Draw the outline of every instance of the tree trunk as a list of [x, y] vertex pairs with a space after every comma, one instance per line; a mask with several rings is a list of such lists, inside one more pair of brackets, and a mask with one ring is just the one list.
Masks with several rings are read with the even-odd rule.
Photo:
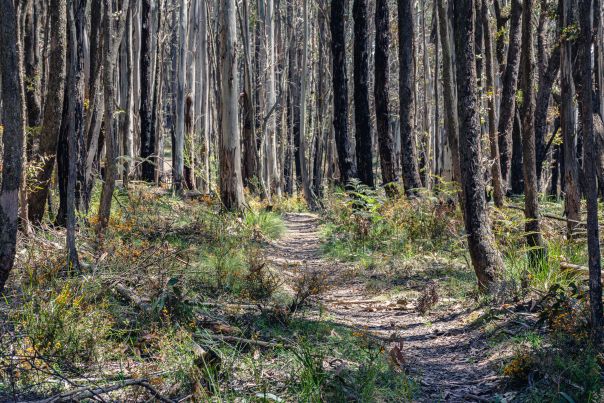
[[237, 34], [235, 13], [236, 9], [235, 0], [225, 0], [220, 2], [219, 8], [220, 34], [220, 52], [221, 102], [220, 106], [221, 110], [220, 157], [220, 187], [222, 203], [227, 210], [241, 210], [244, 204], [243, 187], [241, 173], [241, 162], [240, 139], [238, 120], [238, 104], [239, 92], [237, 68]]
[[309, 32], [308, 9], [308, 0], [303, 0], [304, 6], [304, 34], [303, 45], [302, 62], [300, 92], [300, 105], [299, 109], [300, 117], [300, 126], [298, 147], [296, 156], [300, 167], [300, 180], [306, 201], [311, 209], [315, 209], [315, 202], [310, 191], [310, 186], [308, 174], [308, 168], [306, 158], [306, 123], [307, 81], [307, 76], [309, 72], [308, 65], [308, 50]]
[[117, 53], [124, 31], [125, 23], [129, 8], [129, 2], [133, 2], [136, 0], [123, 0], [122, 9], [117, 13], [118, 17], [117, 29], [114, 28], [114, 14], [111, 0], [104, 0], [105, 18], [104, 16], [105, 26], [103, 33], [104, 43], [105, 57], [103, 61], [103, 76], [104, 98], [105, 105], [104, 109], [105, 145], [105, 150], [106, 156], [105, 160], [104, 181], [101, 192], [99, 208], [99, 220], [97, 230], [100, 237], [109, 224], [111, 207], [117, 172], [117, 153], [113, 121], [114, 119], [114, 84], [113, 79]]
[[354, 0], [353, 7], [354, 29], [354, 106], [356, 147], [357, 169], [358, 176], [361, 182], [370, 187], [374, 187], [371, 122], [369, 108], [369, 87], [368, 78], [369, 74], [368, 55], [367, 0]]
[[78, 169], [78, 183], [82, 184], [77, 190], [78, 203], [82, 211], [88, 212], [95, 179], [95, 174], [94, 170], [99, 168], [100, 155], [103, 141], [101, 127], [103, 120], [103, 111], [104, 105], [102, 85], [102, 71], [104, 50], [102, 32], [103, 0], [92, 0], [91, 9], [91, 31], [90, 35], [91, 51], [91, 66], [89, 88], [89, 111], [86, 115], [86, 151], [82, 150], [82, 157]]
[[453, 181], [457, 182], [461, 182], [461, 176], [459, 156], [459, 125], [457, 113], [457, 101], [455, 79], [455, 67], [453, 61], [453, 53], [454, 47], [450, 23], [450, 15], [445, 5], [445, 0], [438, 0], [438, 16], [443, 60], [442, 65], [443, 88], [445, 119], [445, 123], [448, 141], [451, 152], [453, 171]]
[[458, 112], [460, 120], [460, 154], [461, 176], [464, 198], [464, 219], [466, 231], [468, 235], [468, 244], [472, 261], [478, 280], [479, 287], [484, 291], [488, 291], [503, 268], [503, 261], [495, 246], [495, 240], [491, 232], [486, 201], [484, 184], [481, 166], [481, 157], [479, 115], [477, 96], [477, 90], [474, 43], [474, 34], [473, 30], [475, 14], [472, 0], [456, 0], [454, 11], [455, 40], [457, 71]]
[[348, 123], [348, 84], [346, 63], [345, 20], [346, 2], [339, 0], [331, 0], [331, 18], [330, 25], [332, 37], [332, 74], [334, 98], [334, 122], [335, 138], [337, 150], [340, 173], [340, 183], [346, 186], [350, 180], [356, 176], [353, 159], [351, 144], [349, 136]]
[[[561, 64], [560, 69], [561, 97], [560, 111], [562, 135], [563, 139], [564, 170], [565, 215], [568, 220], [568, 237], [572, 237], [577, 222], [581, 220], [580, 211], [579, 170], [577, 152], [577, 145], [576, 122], [574, 106], [575, 91], [572, 70], [572, 41], [563, 36], [561, 43]], [[560, 28], [563, 32], [574, 24], [575, 19], [572, 11], [572, 0], [560, 0]]]
[[3, 289], [14, 263], [18, 225], [19, 191], [23, 167], [24, 118], [22, 108], [23, 96], [17, 49], [17, 21], [15, 9], [12, 0], [0, 0], [0, 65], [2, 106], [2, 120], [4, 128], [2, 137], [3, 145], [3, 162], [2, 179], [0, 191], [0, 294]]
[[253, 191], [259, 191], [255, 187], [258, 176], [258, 156], [256, 146], [256, 136], [254, 118], [254, 105], [252, 84], [251, 49], [249, 37], [250, 34], [248, 25], [249, 17], [249, 9], [247, 0], [243, 0], [243, 14], [240, 18], [243, 43], [243, 77], [244, 81], [242, 98], [243, 132], [243, 148], [242, 150], [243, 156], [242, 177], [245, 185]]
[[44, 215], [57, 149], [58, 137], [61, 125], [66, 74], [67, 32], [67, 21], [66, 0], [52, 0], [49, 5], [50, 29], [52, 36], [50, 42], [49, 65], [50, 74], [47, 89], [42, 126], [37, 157], [33, 163], [42, 165], [35, 177], [32, 188], [29, 194], [29, 218], [34, 223], [39, 223]]
[[414, 108], [415, 102], [414, 97], [415, 65], [413, 47], [413, 34], [414, 36], [412, 0], [398, 0], [399, 44], [399, 88], [400, 110], [401, 159], [403, 181], [406, 193], [410, 195], [415, 195], [417, 190], [422, 186], [419, 173], [414, 122]]
[[509, 46], [508, 51], [506, 68], [502, 80], [502, 88], [498, 126], [499, 146], [501, 157], [501, 170], [504, 183], [508, 181], [511, 166], [512, 148], [512, 143], [511, 138], [515, 111], [518, 74], [520, 57], [521, 33], [521, 25], [522, 5], [520, 0], [512, 0], [510, 19]]
[[485, 57], [486, 61], [486, 82], [488, 101], [489, 140], [490, 145], [491, 169], [494, 203], [499, 208], [503, 207], [504, 199], [503, 183], [501, 171], [500, 159], [497, 135], [496, 123], [495, 98], [496, 94], [495, 79], [495, 71], [493, 63], [493, 58], [491, 32], [488, 15], [488, 5], [486, 0], [482, 0], [481, 11], [481, 16], [483, 28]]
[[151, 44], [152, 32], [151, 0], [142, 0], [142, 20], [140, 62], [140, 113], [139, 117], [140, 123], [140, 154], [142, 161], [142, 179], [148, 182], [154, 182], [155, 176], [156, 165], [159, 161], [153, 157], [155, 150], [155, 137], [153, 131], [152, 115], [153, 85], [152, 48]]
[[577, 65], [580, 78], [577, 91], [584, 142], [585, 157], [584, 162], [584, 170], [585, 190], [587, 198], [587, 228], [589, 263], [589, 289], [592, 332], [592, 338], [597, 346], [601, 343], [604, 330], [604, 323], [602, 297], [601, 270], [601, 259], [598, 216], [598, 193], [596, 173], [596, 145], [593, 127], [593, 111], [592, 90], [593, 86], [591, 56], [593, 13], [592, 0], [578, 0], [579, 5], [578, 9], [580, 33], [578, 40], [578, 61]]
[[523, 160], [522, 137], [522, 121], [520, 112], [517, 107], [514, 114], [514, 121], [512, 133], [512, 157], [510, 173], [510, 186], [512, 195], [521, 195], [524, 191]]
[[277, 106], [276, 87], [276, 59], [275, 55], [276, 51], [275, 38], [275, 23], [274, 0], [266, 0], [266, 21], [265, 28], [267, 32], [267, 50], [266, 54], [268, 62], [267, 89], [266, 108], [267, 106], [268, 120], [267, 129], [265, 139], [266, 174], [266, 190], [269, 195], [274, 194], [281, 198], [281, 183], [277, 169], [277, 127], [276, 110]]
[[85, 14], [86, 0], [79, 0], [71, 3], [69, 7], [70, 63], [68, 89], [69, 98], [68, 103], [68, 111], [69, 129], [67, 138], [68, 152], [68, 165], [66, 211], [66, 237], [68, 254], [67, 265], [68, 270], [79, 271], [79, 260], [75, 242], [76, 219], [75, 213], [76, 209], [76, 202], [75, 195], [77, 175], [77, 162], [79, 154], [78, 145], [84, 145], [80, 140], [84, 135], [84, 47], [86, 18]]
[[[500, 34], [496, 36], [496, 54], [497, 60], [499, 67], [498, 71], [499, 75], [503, 75], [506, 66], [504, 61], [505, 55], [505, 35]], [[508, 21], [510, 16], [502, 14], [501, 6], [499, 0], [493, 0], [496, 19], [496, 28], [498, 33], [503, 32]]]
[[326, 0], [320, 0], [318, 15], [318, 28], [317, 47], [318, 51], [317, 74], [317, 116], [318, 120], [315, 145], [315, 155], [313, 167], [313, 176], [312, 189], [313, 197], [317, 200], [321, 200], [323, 196], [323, 177], [324, 171], [325, 151], [327, 147], [330, 130], [327, 125], [329, 113], [328, 108], [329, 93], [327, 90], [326, 75], [326, 63], [328, 59], [326, 52], [326, 20], [325, 15], [322, 10], [326, 8]]
[[[23, 12], [25, 13], [24, 20], [25, 22], [23, 42], [25, 77], [26, 82], [25, 93], [27, 116], [27, 125], [31, 130], [40, 127], [41, 104], [40, 97], [39, 61], [37, 37], [36, 32], [36, 16], [34, 13], [33, 1], [27, 1]], [[28, 152], [32, 152], [30, 144]], [[27, 140], [31, 143], [31, 139]]]
[[535, 105], [533, 56], [534, 52], [532, 26], [533, 0], [523, 0], [522, 38], [522, 55], [521, 59], [522, 71], [521, 87], [523, 91], [522, 113], [523, 117], [522, 140], [525, 207], [525, 228], [529, 250], [529, 262], [534, 265], [546, 258], [546, 250], [540, 227], [540, 219], [538, 199], [538, 183], [536, 169], [536, 160], [534, 122]]
[[376, 32], [375, 53], [375, 68], [374, 91], [376, 115], [376, 120], [379, 148], [382, 178], [383, 184], [390, 195], [393, 189], [393, 186], [397, 180], [394, 144], [394, 138], [390, 130], [389, 97], [388, 91], [389, 87], [389, 50], [390, 44], [389, 15], [388, 0], [376, 0], [375, 25]]
[[209, 97], [210, 91], [209, 81], [210, 77], [209, 72], [209, 61], [208, 42], [207, 38], [208, 34], [208, 23], [207, 8], [205, 2], [202, 1], [200, 17], [201, 21], [200, 30], [200, 35], [201, 69], [200, 73], [201, 89], [200, 93], [202, 113], [202, 131], [200, 153], [200, 157], [202, 165], [201, 172], [201, 191], [205, 194], [209, 194], [210, 189], [209, 185], [210, 167], [209, 159], [210, 119]]
[[[600, 116], [600, 118], [604, 119], [604, 30], [602, 0], [593, 0], [594, 14], [594, 19], [593, 21], [595, 33], [594, 50], [594, 71], [596, 95], [595, 99], [594, 108]], [[604, 183], [599, 184], [600, 188], [604, 187]]]
[[187, 22], [187, 5], [185, 0], [180, 0], [178, 21], [177, 48], [177, 56], [176, 87], [176, 104], [174, 120], [176, 121], [172, 146], [172, 152], [174, 164], [172, 169], [174, 190], [178, 193], [183, 192], [184, 162], [185, 119], [185, 89], [186, 57], [187, 53], [186, 44]]
[[558, 43], [553, 47], [545, 72], [540, 77], [537, 96], [535, 112], [535, 134], [536, 158], [537, 180], [540, 181], [542, 176], [543, 164], [546, 158], [545, 139], [547, 128], [547, 115], [552, 87], [557, 77], [560, 65], [560, 47]]
[[126, 105], [123, 139], [124, 160], [123, 171], [123, 180], [124, 188], [128, 188], [132, 167], [132, 159], [134, 156], [134, 130], [133, 126], [134, 122], [135, 107], [134, 98], [134, 61], [133, 40], [132, 35], [133, 27], [132, 18], [133, 10], [129, 10], [126, 30], [127, 33], [124, 40], [126, 47], [126, 94], [125, 107]]

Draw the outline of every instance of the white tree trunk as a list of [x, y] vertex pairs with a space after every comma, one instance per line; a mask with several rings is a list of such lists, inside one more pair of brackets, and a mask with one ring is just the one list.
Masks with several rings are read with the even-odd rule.
[[238, 105], [239, 91], [237, 65], [237, 43], [236, 10], [235, 0], [221, 0], [219, 6], [219, 19], [221, 23], [220, 31], [220, 51], [218, 64], [220, 69], [221, 97], [221, 115], [220, 156], [220, 185], [221, 197], [224, 207], [229, 210], [241, 210], [244, 204], [243, 187], [241, 172], [241, 158]]

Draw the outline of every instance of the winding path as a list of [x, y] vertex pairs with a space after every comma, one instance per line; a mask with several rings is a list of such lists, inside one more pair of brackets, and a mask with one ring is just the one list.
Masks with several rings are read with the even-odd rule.
[[[267, 248], [267, 258], [282, 268], [284, 274], [294, 275], [290, 269], [294, 267], [322, 271], [329, 282], [329, 288], [320, 298], [324, 308], [330, 312], [333, 319], [340, 324], [362, 329], [383, 340], [387, 345], [396, 342], [402, 343], [403, 364], [420, 387], [417, 402], [457, 402], [490, 401], [499, 389], [500, 379], [492, 369], [492, 361], [488, 356], [490, 350], [482, 333], [468, 325], [468, 312], [454, 301], [437, 312], [423, 316], [418, 313], [413, 302], [377, 300], [375, 294], [368, 291], [361, 277], [353, 275], [352, 267], [327, 260], [322, 256], [318, 216], [310, 214], [286, 214], [284, 218], [287, 230], [283, 237]], [[431, 279], [425, 277], [422, 281], [427, 285]]]

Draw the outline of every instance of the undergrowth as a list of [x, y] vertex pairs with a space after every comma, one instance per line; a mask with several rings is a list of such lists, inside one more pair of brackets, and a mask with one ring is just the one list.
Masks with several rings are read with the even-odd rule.
[[[8, 291], [0, 309], [0, 400], [32, 400], [87, 386], [106, 387], [130, 380], [142, 380], [167, 398], [178, 399], [188, 396], [199, 401], [229, 402], [234, 401], [392, 401], [411, 400], [416, 386], [388, 357], [379, 343], [368, 344], [359, 331], [331, 323], [327, 317], [308, 319], [306, 308], [314, 296], [326, 289], [323, 277], [306, 269], [287, 284], [264, 255], [263, 246], [279, 238], [285, 229], [280, 213], [303, 210], [299, 198], [275, 200], [273, 205], [252, 199], [247, 210], [240, 215], [221, 213], [219, 201], [207, 196], [185, 200], [136, 183], [128, 191], [117, 190], [109, 227], [100, 245], [94, 234], [95, 212], [79, 218], [78, 248], [82, 265], [80, 272], [64, 272], [64, 230], [47, 226], [20, 240], [21, 251]], [[112, 398], [121, 401], [148, 400], [151, 396], [147, 388], [131, 386], [112, 392]]]
[[[415, 309], [422, 315], [439, 307], [447, 310], [447, 303], [439, 301], [439, 293], [451, 299], [448, 307], [457, 302], [473, 308], [472, 312], [484, 312], [473, 324], [491, 334], [492, 346], [502, 358], [495, 361], [499, 371], [514, 392], [503, 400], [526, 401], [601, 401], [602, 355], [590, 342], [588, 309], [585, 278], [582, 272], [564, 268], [564, 264], [587, 265], [587, 251], [584, 232], [580, 228], [574, 232], [572, 239], [566, 237], [566, 222], [548, 217], [542, 220], [542, 228], [547, 245], [547, 259], [531, 263], [527, 256], [525, 222], [522, 210], [513, 208], [490, 209], [490, 218], [497, 245], [504, 258], [505, 270], [501, 273], [491, 295], [486, 296], [479, 294], [467, 249], [462, 216], [457, 201], [457, 188], [441, 182], [433, 192], [426, 192], [419, 198], [409, 199], [396, 192], [388, 198], [382, 190], [373, 190], [358, 182], [353, 182], [345, 189], [335, 189], [326, 200], [327, 210], [323, 227], [324, 253], [328, 258], [356, 263], [356, 274], [364, 278], [367, 289], [387, 298], [415, 299]], [[564, 208], [558, 200], [541, 200], [542, 214], [561, 217]], [[509, 200], [512, 205], [523, 206], [523, 199]], [[525, 315], [516, 314], [515, 309]]]

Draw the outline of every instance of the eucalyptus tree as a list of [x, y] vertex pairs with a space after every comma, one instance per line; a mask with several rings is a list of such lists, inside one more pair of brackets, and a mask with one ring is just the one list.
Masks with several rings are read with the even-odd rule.
[[522, 50], [521, 61], [522, 69], [521, 86], [523, 94], [522, 107], [522, 140], [525, 207], [525, 228], [527, 235], [527, 243], [529, 247], [529, 256], [531, 264], [538, 264], [540, 259], [546, 258], [545, 245], [541, 231], [538, 197], [538, 183], [536, 169], [536, 157], [534, 124], [535, 114], [535, 95], [534, 88], [535, 76], [533, 64], [534, 52], [532, 24], [533, 6], [533, 0], [523, 0], [522, 41]]
[[354, 31], [354, 110], [357, 169], [359, 180], [368, 186], [374, 187], [371, 122], [369, 108], [369, 96], [368, 31], [368, 0], [354, 0], [353, 5]]
[[100, 236], [107, 227], [109, 222], [117, 171], [117, 145], [113, 122], [115, 118], [114, 93], [115, 89], [114, 78], [114, 72], [119, 48], [125, 28], [126, 18], [129, 8], [136, 0], [123, 0], [120, 9], [114, 14], [112, 0], [103, 0], [104, 10], [103, 44], [104, 48], [103, 71], [103, 86], [105, 134], [105, 163], [104, 180], [101, 192], [98, 215], [99, 219], [97, 230]]
[[22, 105], [24, 97], [19, 65], [19, 57], [17, 51], [18, 36], [17, 31], [17, 17], [15, 8], [12, 0], [0, 0], [0, 72], [1, 86], [3, 129], [2, 139], [3, 143], [3, 159], [2, 180], [0, 190], [0, 294], [3, 289], [14, 263], [16, 248], [18, 221], [19, 191], [23, 168], [23, 143], [25, 134], [23, 110]]
[[32, 163], [40, 164], [41, 168], [36, 171], [28, 198], [29, 219], [34, 223], [38, 223], [42, 220], [46, 208], [52, 175], [54, 168], [57, 150], [58, 139], [61, 123], [64, 99], [64, 92], [66, 77], [67, 40], [67, 11], [66, 0], [51, 0], [49, 4], [49, 24], [50, 34], [49, 59], [48, 63], [50, 71], [44, 103], [44, 110], [37, 155]]
[[397, 181], [393, 132], [390, 129], [389, 98], [388, 90], [389, 84], [389, 50], [390, 44], [389, 13], [388, 0], [376, 0], [375, 23], [375, 29], [376, 33], [375, 46], [374, 96], [375, 100], [377, 134], [381, 168], [382, 180], [388, 191], [392, 188], [391, 184]]
[[156, 161], [153, 157], [155, 150], [155, 136], [153, 132], [152, 110], [153, 104], [153, 88], [152, 43], [152, 23], [151, 0], [142, 0], [142, 5], [141, 14], [142, 20], [141, 29], [140, 72], [140, 108], [139, 112], [140, 130], [140, 156], [142, 160], [142, 179], [149, 182], [154, 182], [155, 179]]
[[488, 291], [502, 271], [503, 263], [501, 256], [495, 246], [495, 240], [491, 231], [485, 194], [485, 187], [481, 164], [482, 159], [480, 142], [481, 138], [478, 103], [474, 41], [474, 30], [475, 8], [472, 0], [456, 0], [454, 10], [455, 52], [456, 57], [457, 111], [459, 118], [459, 132], [461, 180], [464, 198], [463, 208], [465, 228], [468, 238], [468, 245], [472, 262], [481, 290]]
[[402, 176], [406, 194], [413, 195], [422, 186], [419, 171], [414, 122], [414, 115], [415, 111], [414, 102], [415, 63], [414, 56], [414, 24], [413, 5], [411, 0], [398, 0], [399, 67], [399, 93], [400, 115], [401, 156]]
[[504, 201], [503, 180], [502, 180], [498, 138], [497, 137], [495, 101], [496, 97], [495, 76], [495, 72], [492, 43], [491, 29], [489, 21], [488, 4], [486, 0], [481, 0], [480, 14], [482, 22], [484, 41], [484, 53], [486, 72], [486, 85], [488, 100], [488, 120], [489, 134], [490, 156], [492, 161], [491, 172], [494, 201], [496, 206], [500, 208], [503, 207]]
[[521, 0], [511, 0], [510, 23], [509, 31], [507, 60], [502, 78], [502, 86], [499, 110], [498, 135], [501, 167], [502, 177], [504, 182], [508, 181], [510, 172], [512, 155], [512, 134], [516, 105], [516, 95], [520, 58], [521, 32], [522, 6]]
[[[561, 35], [560, 87], [561, 91], [560, 112], [561, 128], [563, 141], [564, 175], [563, 179], [565, 196], [565, 206], [564, 210], [567, 220], [568, 236], [572, 237], [576, 226], [580, 219], [580, 199], [579, 168], [577, 152], [577, 143], [576, 120], [574, 101], [576, 92], [573, 76], [573, 38], [568, 35]], [[561, 32], [571, 32], [573, 26], [575, 26], [576, 16], [574, 15], [573, 0], [560, 0], [559, 22]]]
[[599, 233], [598, 210], [598, 191], [596, 173], [596, 145], [594, 133], [593, 114], [594, 114], [593, 99], [592, 39], [593, 31], [593, 13], [592, 0], [578, 0], [578, 12], [579, 34], [577, 41], [578, 53], [578, 58], [576, 66], [579, 80], [577, 91], [585, 151], [583, 171], [587, 201], [587, 236], [589, 260], [589, 290], [592, 332], [592, 338], [596, 344], [601, 343], [604, 331], [604, 322], [602, 298], [601, 269], [601, 253]]
[[334, 114], [333, 118], [334, 124], [335, 139], [338, 156], [338, 160], [340, 172], [340, 182], [345, 185], [356, 176], [348, 125], [348, 84], [346, 58], [345, 24], [346, 2], [339, 0], [331, 0], [331, 14], [330, 27], [332, 39], [331, 41], [332, 61], [332, 71]]
[[220, 27], [219, 33], [220, 87], [221, 97], [220, 101], [221, 121], [219, 147], [220, 160], [219, 173], [220, 195], [224, 207], [229, 210], [242, 210], [244, 203], [243, 186], [241, 172], [241, 158], [238, 104], [239, 93], [237, 63], [237, 43], [236, 10], [235, 0], [224, 0], [219, 3], [218, 16]]

